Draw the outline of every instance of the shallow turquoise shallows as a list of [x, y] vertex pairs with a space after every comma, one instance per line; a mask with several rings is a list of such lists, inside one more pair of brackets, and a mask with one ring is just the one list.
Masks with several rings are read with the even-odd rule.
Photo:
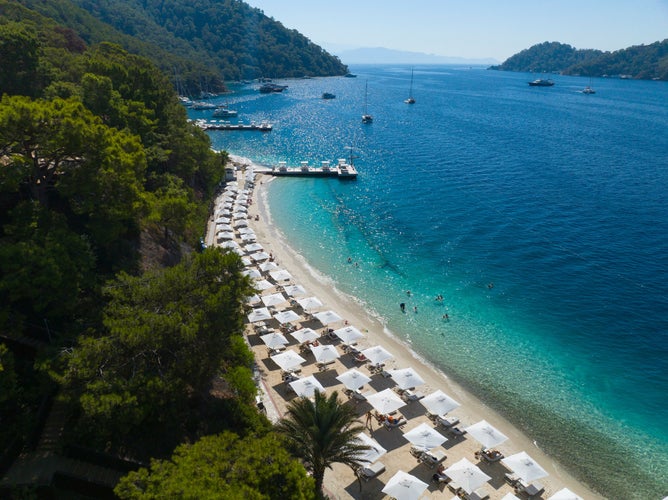
[[[597, 94], [581, 94], [590, 79], [553, 75], [554, 87], [529, 87], [537, 75], [496, 72], [474, 67], [415, 66], [412, 93], [417, 103], [406, 105], [412, 68], [401, 66], [360, 66], [351, 68], [359, 77], [293, 80], [282, 94], [261, 94], [251, 86], [241, 87], [228, 99], [242, 120], [271, 121], [273, 132], [210, 132], [214, 146], [271, 166], [282, 160], [293, 166], [347, 157], [353, 145], [358, 181], [343, 182], [333, 179], [275, 179], [268, 194], [274, 222], [312, 266], [334, 279], [339, 289], [356, 297], [382, 319], [392, 333], [526, 431], [538, 445], [598, 491], [609, 498], [660, 498], [668, 493], [668, 83], [598, 78], [591, 83]], [[370, 125], [361, 123], [367, 82]], [[208, 118], [210, 111], [190, 111], [191, 118]], [[336, 94], [336, 100], [322, 100], [323, 91]]]

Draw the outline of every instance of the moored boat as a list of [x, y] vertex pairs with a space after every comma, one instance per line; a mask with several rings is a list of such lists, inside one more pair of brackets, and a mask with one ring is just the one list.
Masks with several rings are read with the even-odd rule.
[[540, 86], [544, 87], [549, 86], [553, 86], [554, 82], [550, 79], [537, 79], [528, 83], [531, 86]]

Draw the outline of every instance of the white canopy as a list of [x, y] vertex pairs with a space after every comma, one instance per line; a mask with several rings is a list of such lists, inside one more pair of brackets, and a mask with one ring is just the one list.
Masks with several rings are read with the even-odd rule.
[[372, 364], [378, 364], [382, 363], [387, 360], [393, 358], [393, 355], [384, 348], [382, 346], [378, 345], [366, 349], [361, 352], [366, 358], [370, 360]]
[[278, 332], [271, 332], [260, 337], [263, 342], [271, 349], [276, 349], [288, 344], [288, 341], [282, 333]]
[[256, 289], [261, 290], [266, 290], [274, 287], [274, 284], [273, 284], [267, 280], [257, 280], [254, 285]]
[[304, 287], [300, 285], [289, 285], [284, 287], [284, 289], [287, 294], [292, 297], [306, 295], [306, 291]]
[[242, 271], [241, 274], [245, 276], [248, 276], [252, 278], [260, 278], [261, 274], [257, 269], [253, 268], [249, 268]]
[[424, 397], [420, 402], [429, 412], [435, 415], [443, 415], [455, 409], [461, 405], [458, 402], [451, 398], [440, 390], [436, 390], [436, 391]]
[[523, 480], [528, 483], [541, 478], [545, 477], [549, 474], [524, 451], [518, 453], [502, 459], [501, 462]]
[[323, 306], [323, 304], [317, 297], [311, 296], [313, 297], [308, 297], [300, 299], [297, 299], [297, 303], [305, 310], [307, 311], [311, 310], [316, 309]]
[[244, 250], [247, 252], [251, 253], [263, 250], [263, 246], [261, 244], [257, 243], [251, 243], [244, 246]]
[[261, 307], [263, 308], [258, 308], [253, 310], [248, 316], [248, 320], [252, 323], [260, 321], [264, 321], [272, 318], [270, 313], [266, 307]]
[[409, 368], [391, 370], [389, 373], [391, 374], [392, 378], [396, 383], [398, 387], [405, 390], [410, 389], [416, 387], [425, 383], [425, 382], [420, 376], [414, 369], [409, 367]]
[[344, 342], [344, 343], [349, 344], [360, 338], [364, 337], [363, 333], [353, 326], [345, 326], [334, 331], [334, 334]]
[[292, 370], [307, 361], [293, 350], [288, 349], [284, 352], [270, 357], [279, 367], [286, 371]]
[[369, 463], [373, 463], [385, 454], [388, 451], [380, 445], [377, 441], [362, 432], [357, 435], [358, 441], [362, 444], [370, 447], [370, 449], [362, 452], [358, 455], [358, 459], [361, 464]]
[[292, 276], [287, 270], [283, 269], [277, 269], [279, 270], [272, 271], [269, 273], [272, 279], [276, 281], [284, 281], [292, 279]]
[[274, 314], [274, 318], [278, 320], [281, 324], [288, 323], [301, 320], [301, 316], [300, 316], [292, 310], [288, 309], [289, 310], [282, 311], [278, 313]]
[[266, 260], [270, 258], [269, 254], [263, 251], [259, 251], [261, 252], [257, 252], [250, 255], [251, 259], [255, 261], [261, 261]]
[[314, 340], [319, 338], [320, 336], [319, 334], [310, 328], [304, 328], [290, 333], [300, 344], [305, 342]]
[[425, 423], [421, 423], [411, 430], [404, 433], [403, 436], [410, 442], [416, 446], [424, 450], [429, 450], [442, 444], [448, 439], [442, 435], [432, 427]]
[[320, 383], [312, 374], [311, 376], [300, 378], [290, 383], [290, 385], [298, 396], [305, 397], [313, 397], [316, 390], [322, 393], [326, 392], [324, 388]]
[[388, 414], [393, 412], [406, 405], [406, 402], [401, 399], [395, 392], [388, 388], [380, 392], [367, 396], [367, 400], [375, 410], [382, 414]]
[[467, 459], [464, 458], [444, 470], [446, 471], [443, 472], [467, 492], [467, 493], [471, 493], [481, 486], [491, 478]]
[[286, 302], [286, 299], [282, 293], [278, 292], [273, 294], [263, 295], [261, 299], [265, 306], [269, 307], [270, 306], [274, 306]]
[[327, 345], [320, 344], [316, 346], [311, 346], [310, 348], [314, 355], [316, 362], [323, 363], [327, 363], [334, 360], [339, 358], [341, 356], [336, 349], [335, 346], [327, 344]]
[[328, 311], [319, 312], [314, 314], [314, 317], [324, 325], [326, 325], [337, 322], [343, 320], [343, 318], [333, 311], [327, 310]]
[[428, 488], [428, 484], [413, 476], [403, 471], [399, 470], [387, 483], [382, 490], [382, 492], [397, 500], [417, 500], [424, 492]]
[[582, 498], [567, 488], [563, 488], [555, 493], [555, 494], [549, 497], [548, 500], [583, 500]]
[[494, 427], [485, 420], [482, 420], [464, 429], [486, 448], [492, 448], [502, 443], [509, 438]]
[[360, 389], [364, 385], [371, 381], [372, 379], [363, 373], [353, 368], [335, 377], [340, 381], [346, 388], [354, 391]]
[[264, 272], [272, 271], [280, 268], [279, 267], [276, 263], [275, 263], [271, 261], [266, 261], [259, 265], [261, 271]]
[[217, 241], [221, 241], [228, 240], [233, 240], [235, 236], [233, 232], [231, 231], [221, 231], [216, 234]]
[[236, 249], [240, 248], [239, 244], [235, 241], [229, 240], [227, 240], [220, 244], [221, 249], [222, 248]]

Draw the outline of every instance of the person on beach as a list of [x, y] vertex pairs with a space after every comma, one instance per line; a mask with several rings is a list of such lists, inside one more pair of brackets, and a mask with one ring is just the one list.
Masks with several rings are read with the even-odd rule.
[[366, 414], [366, 419], [365, 426], [368, 430], [372, 431], [372, 424], [373, 414], [370, 409]]

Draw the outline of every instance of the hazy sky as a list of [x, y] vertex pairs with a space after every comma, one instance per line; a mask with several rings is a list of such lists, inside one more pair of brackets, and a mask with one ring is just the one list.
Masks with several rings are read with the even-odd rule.
[[545, 41], [556, 41], [569, 44], [579, 49], [590, 48], [613, 51], [633, 45], [648, 44], [668, 38], [668, 0], [400, 0], [245, 0], [249, 5], [256, 7], [288, 28], [295, 29], [331, 52], [336, 52], [346, 48], [376, 47], [472, 58], [492, 57], [502, 61], [521, 50]]

